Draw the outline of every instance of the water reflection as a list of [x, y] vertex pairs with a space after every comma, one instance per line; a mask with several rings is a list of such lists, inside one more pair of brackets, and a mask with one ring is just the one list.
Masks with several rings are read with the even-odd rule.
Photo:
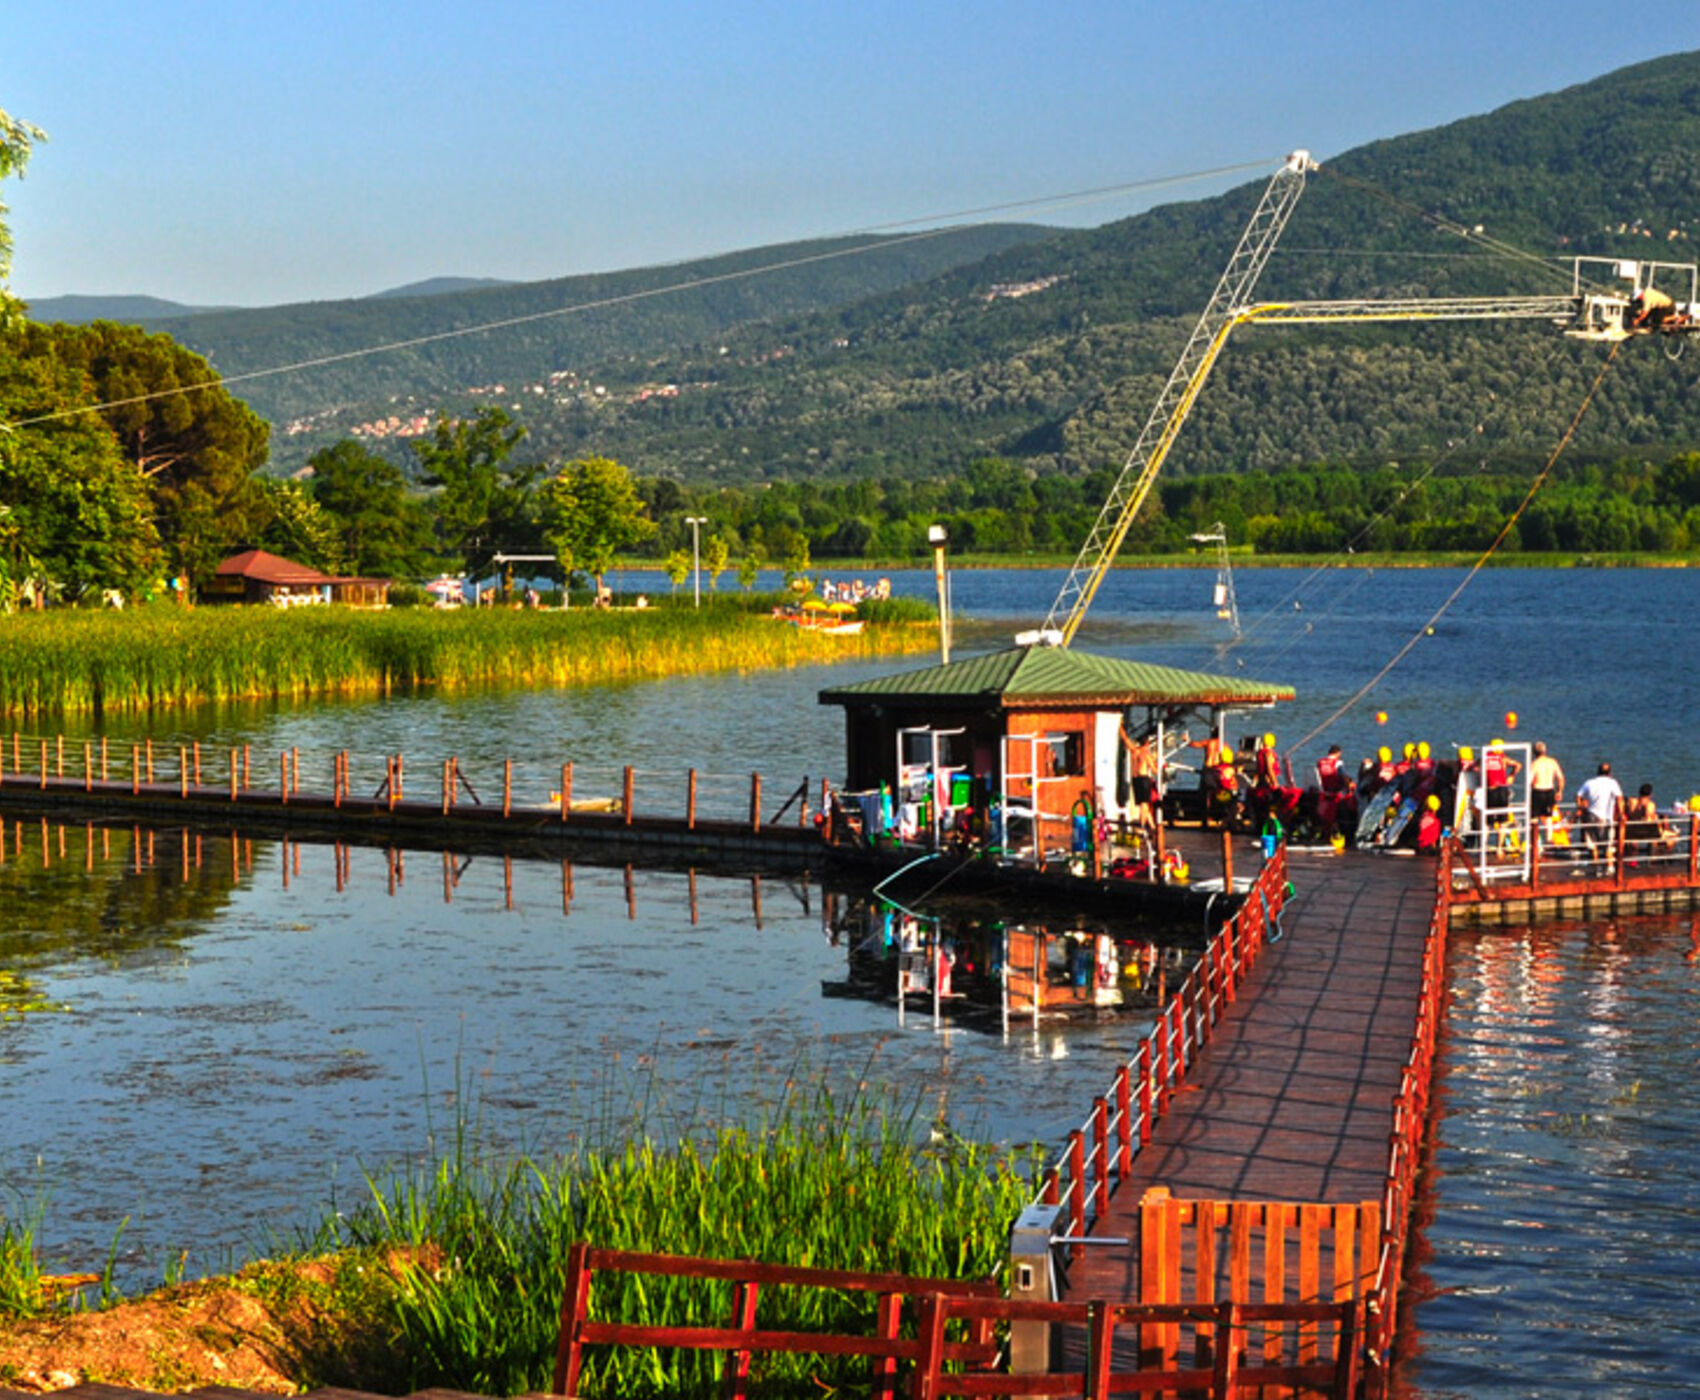
[[1699, 918], [1690, 916], [1453, 932], [1449, 950], [1453, 996], [1446, 1031], [1442, 1116], [1434, 1162], [1432, 1212], [1425, 1229], [1424, 1294], [1416, 1312], [1420, 1349], [1412, 1380], [1422, 1397], [1507, 1397], [1554, 1393], [1687, 1393], [1700, 1373], [1700, 1304], [1690, 1284], [1700, 1266], [1700, 1173], [1692, 1148], [1700, 1121], [1691, 1083], [1700, 1048]]
[[[555, 1153], [590, 1135], [623, 1131], [637, 1115], [665, 1137], [693, 1118], [751, 1116], [801, 1072], [900, 1085], [922, 1117], [1007, 1143], [1054, 1142], [1075, 1126], [1143, 1029], [1143, 988], [1121, 1008], [1096, 1005], [1078, 1020], [1016, 1021], [1008, 1038], [983, 1033], [953, 1009], [936, 1021], [879, 999], [822, 995], [850, 970], [856, 889], [759, 874], [732, 875], [427, 849], [328, 844], [229, 830], [54, 823], [7, 815], [0, 892], [9, 916], [0, 940], [0, 965], [29, 982], [28, 995], [69, 1009], [0, 1021], [0, 1199], [8, 1213], [47, 1197], [43, 1244], [54, 1267], [99, 1268], [124, 1219], [120, 1268], [126, 1283], [156, 1282], [163, 1260], [187, 1248], [194, 1274], [363, 1193], [363, 1171], [416, 1160], [465, 1121], [487, 1151]], [[968, 933], [952, 933], [964, 989], [985, 971]], [[1059, 1001], [1079, 991], [1066, 953], [1045, 956]]]

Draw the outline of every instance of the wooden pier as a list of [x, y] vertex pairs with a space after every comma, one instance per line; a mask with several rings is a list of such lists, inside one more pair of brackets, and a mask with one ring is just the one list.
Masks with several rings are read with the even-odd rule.
[[[1353, 1323], [1332, 1329], [1273, 1323], [1248, 1329], [1232, 1343], [1234, 1365], [1350, 1364], [1370, 1395], [1385, 1393], [1410, 1197], [1425, 1128], [1435, 1032], [1440, 1009], [1446, 916], [1439, 871], [1433, 862], [1357, 854], [1283, 854], [1200, 964], [1204, 974], [1187, 984], [1077, 1134], [1047, 1182], [1039, 1207], [1052, 1206], [1067, 1262], [1061, 1289], [1066, 1300], [1129, 1299], [1147, 1305], [1353, 1305]], [[1186, 1329], [1154, 1322], [1117, 1349], [1116, 1369], [1170, 1369], [1224, 1359], [1212, 1323]], [[1083, 1366], [1086, 1334], [1066, 1327], [1060, 1334], [1062, 1369]], [[1294, 890], [1285, 904], [1273, 898], [1271, 874]]]

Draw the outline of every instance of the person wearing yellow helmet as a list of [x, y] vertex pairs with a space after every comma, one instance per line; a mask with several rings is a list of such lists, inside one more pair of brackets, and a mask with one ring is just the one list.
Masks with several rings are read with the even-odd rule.
[[1490, 744], [1483, 758], [1483, 783], [1486, 795], [1485, 807], [1489, 813], [1504, 811], [1510, 804], [1512, 782], [1523, 766], [1506, 752], [1503, 741], [1496, 738]]
[[1418, 817], [1415, 842], [1417, 853], [1424, 855], [1438, 855], [1445, 825], [1441, 815], [1442, 804], [1438, 796], [1431, 794], [1427, 798]]

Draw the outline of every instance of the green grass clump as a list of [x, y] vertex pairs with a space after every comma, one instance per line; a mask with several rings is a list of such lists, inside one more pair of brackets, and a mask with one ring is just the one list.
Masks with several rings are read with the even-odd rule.
[[[954, 1278], [995, 1278], [1004, 1263], [1009, 1225], [1031, 1194], [1036, 1165], [953, 1136], [943, 1147], [928, 1144], [925, 1124], [891, 1098], [855, 1091], [841, 1098], [822, 1082], [789, 1091], [780, 1107], [754, 1126], [724, 1125], [659, 1143], [645, 1133], [545, 1164], [531, 1159], [496, 1164], [472, 1160], [464, 1150], [400, 1179], [373, 1184], [370, 1202], [315, 1243], [355, 1249], [363, 1256], [412, 1259], [361, 1305], [389, 1346], [357, 1348], [366, 1368], [381, 1353], [394, 1368], [379, 1375], [323, 1368], [303, 1381], [411, 1390], [440, 1386], [494, 1395], [546, 1389], [551, 1377], [568, 1249], [578, 1239], [603, 1247]], [[629, 1322], [724, 1326], [730, 1315], [729, 1284], [598, 1275], [592, 1297], [593, 1316]], [[585, 1395], [712, 1395], [721, 1361], [717, 1354], [605, 1350], [589, 1357], [580, 1389]], [[757, 1325], [779, 1329], [865, 1331], [873, 1326], [872, 1300], [764, 1290]], [[866, 1385], [868, 1363], [853, 1359], [774, 1357], [761, 1362], [763, 1383], [804, 1391]]]
[[47, 1290], [36, 1252], [36, 1236], [40, 1212], [32, 1219], [17, 1219], [0, 1212], [0, 1316], [32, 1316], [43, 1310], [47, 1300]]
[[495, 683], [563, 687], [660, 678], [677, 674], [787, 666], [839, 657], [916, 650], [929, 644], [918, 630], [899, 625], [871, 627], [860, 638], [825, 637], [776, 622], [748, 600], [716, 600], [700, 609], [671, 606], [639, 610], [405, 609], [371, 612], [335, 607], [291, 609], [161, 606], [118, 612], [63, 610], [0, 617], [0, 713], [16, 715], [87, 712], [124, 713], [214, 701], [386, 692], [432, 685], [451, 688]]

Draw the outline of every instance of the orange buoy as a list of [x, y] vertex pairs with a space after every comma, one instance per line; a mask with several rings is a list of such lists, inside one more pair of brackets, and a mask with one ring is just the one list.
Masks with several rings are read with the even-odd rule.
[[1517, 728], [1518, 720], [1518, 714], [1514, 711], [1508, 711], [1505, 715], [1505, 728], [1513, 730]]
[[1385, 725], [1388, 720], [1388, 714], [1384, 711], [1377, 711], [1375, 717], [1375, 721], [1377, 725]]

